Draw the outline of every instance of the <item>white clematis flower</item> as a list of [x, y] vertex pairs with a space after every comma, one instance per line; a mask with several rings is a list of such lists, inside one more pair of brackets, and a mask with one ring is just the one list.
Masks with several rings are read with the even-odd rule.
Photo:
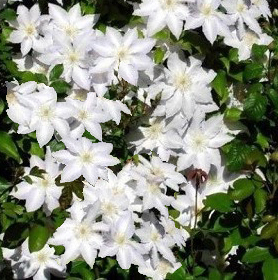
[[21, 52], [24, 57], [32, 48], [36, 49], [36, 44], [39, 39], [39, 31], [40, 19], [41, 15], [40, 12], [39, 7], [36, 3], [29, 11], [25, 6], [21, 5], [18, 7], [17, 12], [18, 16], [16, 21], [9, 24], [16, 29], [10, 34], [9, 41], [13, 43], [21, 43]]
[[244, 32], [245, 24], [253, 31], [258, 34], [258, 35], [262, 33], [262, 30], [257, 20], [256, 20], [260, 15], [260, 14], [259, 10], [254, 7], [256, 6], [251, 5], [250, 1], [246, 0], [238, 0], [232, 1], [228, 0], [224, 0], [220, 3], [226, 10], [236, 24], [237, 30], [238, 28], [240, 38], [243, 36]]
[[150, 254], [153, 261], [155, 264], [159, 259], [159, 254], [163, 256], [165, 259], [171, 263], [175, 263], [176, 259], [172, 251], [171, 252], [171, 247], [173, 247], [175, 243], [172, 239], [167, 238], [167, 234], [164, 233], [162, 228], [153, 224], [154, 223], [148, 222], [144, 222], [142, 226], [138, 229], [136, 231], [136, 235], [140, 238], [141, 242], [145, 245]]
[[171, 125], [167, 125], [166, 120], [162, 118], [150, 118], [148, 127], [139, 127], [138, 130], [130, 135], [130, 138], [133, 137], [137, 139], [133, 140], [129, 140], [131, 145], [135, 146], [135, 153], [145, 152], [149, 152], [151, 151], [156, 152], [163, 161], [168, 161], [170, 155], [174, 154], [173, 149], [178, 149], [182, 147], [182, 140], [180, 136], [176, 130], [171, 127]]
[[27, 238], [19, 248], [13, 249], [2, 248], [3, 254], [4, 259], [11, 261], [11, 267], [14, 274], [14, 279], [26, 279], [31, 277], [35, 280], [47, 280], [51, 279], [51, 274], [52, 274], [58, 277], [65, 277], [66, 267], [62, 265], [59, 256], [54, 255], [56, 249], [48, 247], [50, 245], [45, 245], [41, 250], [31, 253], [30, 252], [28, 246], [28, 240]]
[[61, 137], [67, 137], [69, 134], [69, 123], [65, 120], [72, 116], [72, 109], [71, 105], [66, 102], [57, 102], [57, 94], [54, 89], [49, 87], [44, 87], [41, 91], [25, 96], [20, 96], [20, 101], [30, 108], [31, 112], [30, 123], [28, 124], [31, 131], [36, 131], [37, 140], [41, 148], [51, 140], [55, 129], [59, 133]]
[[252, 47], [254, 44], [263, 45], [269, 45], [273, 40], [273, 38], [272, 38], [266, 34], [263, 33], [258, 35], [256, 33], [249, 29], [245, 29], [243, 33], [241, 39], [238, 35], [238, 32], [235, 30], [231, 32], [231, 36], [224, 38], [224, 43], [227, 45], [238, 49], [239, 59], [240, 60], [244, 60], [249, 59], [251, 55]]
[[155, 263], [153, 263], [152, 259], [150, 259], [146, 260], [146, 265], [144, 266], [139, 266], [138, 270], [140, 274], [142, 274], [154, 280], [165, 280], [169, 272], [171, 274], [173, 273], [182, 266], [181, 265], [180, 263], [174, 263], [174, 264], [169, 262], [163, 258], [161, 258]]
[[213, 70], [207, 71], [201, 67], [202, 61], [190, 56], [189, 60], [183, 61], [180, 59], [177, 53], [172, 53], [167, 60], [167, 65], [168, 69], [165, 68], [166, 82], [162, 90], [162, 94], [161, 98], [165, 103], [165, 109], [166, 117], [171, 117], [181, 112], [189, 120], [191, 119], [197, 106], [200, 105], [206, 106], [214, 103], [212, 98], [210, 84], [215, 79], [216, 74]]
[[218, 11], [220, 4], [221, 0], [197, 0], [197, 4], [194, 8], [187, 20], [185, 26], [185, 30], [199, 28], [197, 27], [202, 27], [202, 31], [211, 44], [213, 44], [217, 37], [217, 35], [223, 36], [229, 34], [229, 30], [228, 26], [233, 23], [231, 19], [226, 15]]
[[82, 16], [80, 4], [78, 3], [71, 7], [68, 12], [64, 9], [56, 5], [49, 3], [49, 14], [51, 17], [54, 24], [54, 30], [57, 30], [61, 32], [72, 40], [83, 33], [90, 31], [98, 19], [98, 15], [88, 15]]
[[145, 248], [140, 244], [132, 240], [132, 238], [135, 232], [135, 228], [131, 213], [127, 212], [119, 218], [112, 224], [110, 233], [106, 237], [105, 243], [100, 249], [99, 255], [102, 259], [107, 256], [112, 256], [116, 255], [117, 260], [119, 264], [122, 269], [129, 269], [132, 263], [133, 264], [144, 266], [144, 260], [142, 255], [147, 253]]
[[33, 183], [29, 183], [25, 181], [19, 183], [11, 193], [11, 195], [19, 199], [26, 200], [26, 204], [25, 204], [27, 212], [32, 212], [38, 210], [42, 205], [44, 211], [49, 215], [55, 208], [59, 207], [59, 199], [62, 192], [62, 188], [56, 185], [55, 180], [60, 173], [59, 168], [59, 164], [55, 163], [53, 158], [49, 147], [47, 147], [47, 151], [45, 157], [45, 161], [43, 161], [37, 156], [33, 155], [30, 160], [30, 170], [35, 166], [45, 171], [45, 173], [42, 173], [42, 177], [37, 177], [32, 175], [28, 175], [31, 179]]
[[33, 81], [31, 81], [26, 83], [19, 85], [16, 83], [7, 83], [7, 93], [6, 98], [8, 105], [7, 113], [9, 118], [14, 122], [19, 124], [21, 126], [25, 127], [29, 125], [31, 114], [31, 110], [19, 100], [21, 95], [27, 96], [33, 93], [37, 90], [37, 83]]
[[192, 165], [196, 168], [202, 169], [204, 171], [208, 173], [210, 169], [211, 164], [214, 164], [215, 166], [219, 166], [221, 162], [221, 158], [219, 148], [225, 144], [231, 141], [234, 137], [227, 134], [227, 129], [223, 121], [223, 116], [214, 116], [209, 119], [205, 121], [203, 112], [196, 112], [184, 136], [184, 153], [180, 154], [177, 164], [179, 170], [183, 170], [190, 167]]
[[89, 76], [89, 72], [88, 70], [89, 66], [86, 57], [88, 53], [88, 45], [89, 43], [88, 36], [81, 35], [77, 37], [72, 41], [67, 37], [59, 32], [53, 33], [53, 45], [46, 49], [45, 53], [41, 54], [38, 58], [38, 60], [47, 65], [54, 66], [58, 64], [63, 64], [64, 68], [64, 71], [62, 75], [68, 83], [69, 82], [74, 81], [78, 86], [84, 89], [89, 90], [91, 86]]
[[160, 31], [167, 26], [177, 39], [179, 38], [182, 32], [183, 26], [184, 21], [188, 19], [189, 13], [189, 8], [187, 4], [189, 2], [195, 2], [195, 0], [154, 0], [152, 1], [144, 0], [137, 9], [135, 9], [133, 14], [139, 16], [146, 17], [148, 18], [147, 25], [147, 30], [149, 37]]
[[109, 230], [109, 226], [102, 222], [96, 222], [96, 220], [100, 214], [99, 210], [100, 205], [98, 201], [91, 205], [82, 204], [82, 202], [75, 202], [69, 210], [71, 217], [66, 219], [64, 223], [57, 229], [53, 236], [49, 241], [50, 244], [55, 245], [61, 245], [65, 247], [65, 253], [63, 254], [61, 259], [64, 264], [66, 264], [75, 259], [79, 256], [82, 256], [89, 266], [92, 268], [95, 262], [95, 259], [97, 255], [97, 251], [103, 244], [103, 239], [102, 234]]
[[255, 8], [256, 9], [260, 12], [260, 14], [266, 18], [271, 17], [272, 15], [270, 10], [269, 5], [267, 0], [251, 0], [251, 2]]
[[110, 116], [104, 111], [97, 107], [97, 99], [96, 94], [91, 92], [87, 94], [87, 97], [85, 101], [75, 100], [71, 98], [67, 98], [68, 103], [71, 104], [74, 109], [72, 114], [76, 120], [74, 131], [72, 131], [72, 135], [76, 138], [80, 138], [86, 130], [93, 136], [97, 139], [101, 141], [102, 139], [102, 129], [100, 124], [108, 121]]
[[151, 157], [150, 161], [149, 161], [142, 156], [139, 155], [139, 164], [134, 168], [135, 172], [139, 173], [142, 177], [146, 178], [150, 181], [156, 182], [163, 185], [163, 187], [168, 187], [176, 191], [179, 191], [179, 184], [186, 182], [186, 180], [184, 176], [180, 173], [175, 171], [177, 167], [173, 164], [167, 163], [162, 161], [159, 157], [155, 156]]
[[92, 47], [94, 51], [98, 53], [100, 57], [95, 61], [95, 65], [92, 70], [93, 73], [99, 73], [110, 72], [114, 70], [118, 72], [119, 77], [122, 78], [133, 85], [137, 85], [138, 77], [138, 71], [143, 71], [153, 66], [153, 62], [147, 55], [155, 45], [155, 40], [147, 38], [145, 39], [138, 39], [138, 33], [136, 29], [129, 29], [123, 37], [120, 32], [114, 28], [108, 27], [106, 30], [105, 36], [98, 36], [92, 43]]
[[62, 172], [61, 177], [61, 182], [70, 182], [75, 180], [82, 175], [89, 183], [94, 185], [98, 178], [99, 177], [106, 179], [107, 175], [107, 166], [113, 166], [121, 162], [116, 158], [110, 155], [113, 148], [112, 144], [108, 143], [101, 142], [97, 143], [93, 143], [88, 139], [83, 137], [78, 140], [75, 140], [70, 138], [66, 138], [62, 140], [65, 144], [68, 150], [63, 150], [53, 153], [53, 156], [60, 162], [66, 165]]

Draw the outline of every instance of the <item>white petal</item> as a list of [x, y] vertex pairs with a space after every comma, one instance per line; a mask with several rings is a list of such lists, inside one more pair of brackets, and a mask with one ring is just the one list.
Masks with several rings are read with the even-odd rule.
[[90, 90], [90, 81], [88, 71], [79, 67], [75, 66], [76, 67], [73, 67], [72, 75], [72, 79], [82, 88], [87, 89], [85, 90]]
[[9, 40], [10, 42], [15, 43], [21, 43], [24, 39], [25, 36], [23, 32], [18, 30], [14, 30], [10, 35]]
[[95, 262], [96, 254], [97, 256], [97, 251], [93, 248], [87, 245], [82, 244], [81, 249], [80, 247], [81, 251], [81, 254], [84, 259], [91, 268], [93, 268]]
[[173, 14], [169, 14], [167, 17], [167, 24], [170, 30], [175, 36], [178, 40], [182, 32], [183, 25], [183, 21], [179, 19], [175, 16]]
[[217, 27], [214, 21], [210, 21], [206, 20], [205, 21], [203, 25], [203, 29], [202, 29], [206, 37], [210, 42], [212, 44], [213, 44], [217, 37]]
[[41, 147], [45, 145], [50, 141], [52, 137], [54, 132], [54, 128], [53, 127], [50, 123], [46, 122], [42, 122], [40, 126], [36, 129], [36, 134], [38, 142], [40, 146]]
[[78, 165], [76, 161], [72, 161], [72, 162], [64, 167], [63, 171], [61, 175], [61, 183], [67, 182], [71, 182], [79, 178], [82, 174], [82, 169], [80, 165]]
[[123, 62], [121, 62], [119, 68], [118, 73], [120, 77], [121, 77], [129, 83], [136, 86], [137, 85], [138, 77], [138, 73], [136, 69], [131, 65]]
[[119, 248], [119, 250], [117, 254], [117, 260], [119, 264], [122, 269], [129, 269], [131, 265], [131, 261], [132, 257], [131, 253], [127, 247], [127, 249], [121, 248]]
[[33, 44], [31, 39], [29, 38], [25, 39], [24, 39], [21, 44], [21, 52], [24, 57], [31, 49], [32, 47], [32, 43]]
[[35, 211], [40, 208], [43, 204], [45, 200], [45, 193], [43, 189], [39, 187], [35, 188], [33, 188], [33, 190], [29, 193], [33, 196], [28, 197], [26, 201], [26, 208], [27, 212], [31, 212]]
[[153, 36], [156, 33], [162, 30], [166, 25], [166, 17], [165, 13], [161, 12], [157, 12], [156, 14], [150, 17], [149, 17], [147, 25], [147, 31], [149, 36]]

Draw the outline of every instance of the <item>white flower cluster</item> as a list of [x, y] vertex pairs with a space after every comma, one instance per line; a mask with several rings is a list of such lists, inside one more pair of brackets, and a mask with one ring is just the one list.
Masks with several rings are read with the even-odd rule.
[[[8, 86], [7, 100], [9, 107], [7, 111], [9, 118], [19, 125], [17, 133], [24, 134], [35, 132], [40, 146], [46, 146], [54, 136], [65, 144], [66, 149], [54, 152], [47, 145], [45, 161], [33, 155], [30, 160], [30, 167], [24, 169], [31, 181], [21, 181], [10, 194], [26, 203], [26, 211], [31, 212], [41, 208], [48, 216], [58, 206], [63, 187], [57, 183], [58, 177], [61, 183], [71, 182], [84, 176], [83, 201], [75, 197], [69, 210], [69, 218], [58, 228], [42, 250], [30, 254], [26, 240], [19, 249], [3, 249], [4, 258], [10, 260], [16, 278], [49, 279], [50, 273], [63, 276], [69, 262], [81, 257], [93, 268], [96, 257], [115, 256], [121, 268], [128, 269], [133, 264], [137, 265], [140, 273], [157, 280], [164, 279], [168, 273], [172, 273], [180, 266], [173, 253], [173, 248], [184, 246], [189, 235], [184, 227], [192, 226], [202, 208], [205, 197], [216, 192], [225, 192], [238, 175], [228, 174], [224, 167], [219, 148], [232, 140], [239, 130], [227, 128], [222, 115], [217, 114], [207, 119], [206, 114], [219, 110], [213, 100], [210, 85], [217, 73], [202, 67], [202, 59], [192, 56], [186, 59], [178, 49], [172, 51], [171, 46], [164, 42], [169, 52], [164, 66], [154, 64], [151, 51], [157, 42], [150, 37], [167, 26], [178, 40], [184, 30], [202, 28], [203, 33], [212, 44], [220, 34], [224, 38], [223, 43], [239, 49], [239, 59], [249, 59], [253, 43], [268, 45], [273, 39], [263, 33], [257, 21], [260, 16], [269, 17], [270, 13], [266, 0], [195, 0], [143, 0], [141, 4], [134, 6], [134, 15], [142, 16], [147, 22], [139, 36], [137, 28], [119, 30], [107, 26], [105, 34], [93, 28], [98, 19], [97, 15], [82, 15], [80, 5], [73, 6], [68, 12], [57, 5], [49, 4], [49, 15], [41, 15], [38, 4], [29, 10], [21, 4], [18, 8], [18, 18], [10, 24], [14, 29], [10, 36], [10, 42], [21, 44], [21, 57], [14, 59], [20, 69], [48, 75], [55, 65], [63, 64], [62, 78], [73, 87], [67, 98], [60, 99], [53, 88], [31, 81], [20, 85], [16, 82]], [[138, 162], [128, 162], [117, 175], [109, 167], [121, 162], [111, 155], [113, 144], [102, 142], [102, 124], [111, 120], [119, 124], [121, 119], [121, 113], [132, 114], [127, 105], [121, 100], [111, 100], [104, 97], [110, 86], [120, 84], [123, 80], [133, 86], [125, 100], [128, 104], [130, 98], [134, 95], [151, 107], [151, 102], [160, 94], [160, 101], [147, 120], [130, 132], [129, 141], [136, 154], [148, 154], [149, 160], [140, 155]], [[199, 186], [196, 203], [196, 185], [184, 177], [185, 171], [199, 168], [208, 175], [208, 179]], [[51, 245], [63, 245], [66, 251], [60, 256], [56, 256]], [[28, 174], [35, 166], [45, 171], [40, 178]], [[99, 143], [93, 143], [83, 136], [86, 129]], [[169, 214], [169, 208], [178, 210], [180, 216], [174, 220]]]

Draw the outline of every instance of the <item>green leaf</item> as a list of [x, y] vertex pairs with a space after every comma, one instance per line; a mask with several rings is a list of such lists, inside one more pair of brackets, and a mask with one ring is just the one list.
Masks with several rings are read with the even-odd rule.
[[50, 87], [53, 87], [58, 94], [66, 93], [71, 87], [70, 84], [69, 84], [63, 80], [57, 80], [53, 82], [50, 85]]
[[159, 63], [163, 62], [164, 54], [165, 56], [165, 51], [163, 49], [159, 48], [157, 48], [154, 53], [154, 60], [156, 64], [161, 64]]
[[29, 175], [41, 178], [44, 178], [43, 174], [47, 173], [46, 172], [45, 170], [41, 169], [37, 166], [35, 166], [29, 171]]
[[232, 48], [231, 50], [230, 48], [229, 55], [229, 60], [235, 63], [238, 63], [238, 49], [234, 48]]
[[170, 31], [168, 29], [164, 29], [156, 33], [153, 37], [156, 39], [162, 40], [166, 40], [170, 38]]
[[256, 60], [261, 59], [263, 58], [265, 53], [268, 49], [268, 47], [264, 45], [260, 45], [254, 44], [252, 47], [252, 54]]
[[261, 133], [258, 133], [256, 137], [256, 143], [260, 145], [263, 150], [268, 149], [269, 147], [269, 139]]
[[184, 268], [183, 266], [181, 267], [172, 274], [166, 277], [166, 279], [171, 280], [182, 280], [186, 279], [186, 273]]
[[9, 134], [3, 131], [0, 131], [0, 152], [3, 153], [9, 157], [13, 158], [19, 162], [21, 161], [20, 156], [18, 152], [18, 150], [14, 142]]
[[268, 248], [260, 247], [256, 246], [256, 247], [250, 249], [246, 251], [246, 252], [243, 256], [242, 261], [248, 263], [255, 263], [263, 261], [267, 259], [270, 255], [269, 250]]
[[207, 196], [207, 197], [204, 203], [205, 205], [206, 206], [223, 213], [233, 211], [232, 204], [233, 206], [233, 202], [230, 198], [226, 193], [218, 193]]
[[45, 245], [50, 236], [50, 233], [47, 227], [37, 224], [31, 228], [29, 235], [28, 246], [29, 244], [29, 249], [31, 253], [37, 251], [41, 250]]
[[234, 141], [223, 147], [222, 148], [225, 154], [226, 158], [226, 165], [229, 171], [234, 172], [240, 171], [245, 165], [246, 164], [246, 160], [248, 156], [251, 151], [251, 147], [240, 141]]
[[47, 85], [48, 84], [48, 80], [46, 76], [42, 74], [37, 73], [33, 73], [29, 71], [26, 71], [22, 72], [18, 72], [20, 73], [19, 76], [20, 76], [23, 83], [25, 82], [34, 81], [38, 83], [43, 83]]
[[268, 96], [275, 108], [278, 109], [278, 92], [276, 90], [272, 89], [271, 88], [268, 92]]
[[240, 120], [242, 112], [240, 109], [233, 107], [231, 108], [227, 108], [225, 112], [225, 115], [224, 116], [227, 121], [235, 122], [239, 120]]
[[229, 193], [230, 198], [234, 200], [238, 200], [240, 201], [250, 196], [254, 193], [255, 188], [251, 180], [243, 178], [236, 180], [233, 184], [233, 188]]
[[16, 246], [26, 238], [27, 238], [28, 234], [28, 226], [30, 226], [26, 223], [23, 223], [19, 222], [11, 225], [5, 230], [5, 234], [3, 240], [4, 243], [3, 246]]
[[209, 42], [202, 36], [197, 32], [193, 31], [185, 31], [183, 37], [182, 36], [182, 41], [187, 44], [189, 44], [193, 47], [199, 52], [203, 54], [204, 54], [208, 53], [211, 49], [211, 46]]
[[221, 274], [217, 269], [213, 268], [214, 269], [210, 269], [209, 276], [209, 278], [207, 279], [212, 280], [222, 280], [223, 278]]
[[51, 71], [49, 77], [51, 82], [52, 81], [59, 79], [62, 74], [64, 70], [64, 68], [63, 64], [57, 64], [59, 65], [55, 65], [53, 69]]
[[7, 8], [9, 9], [5, 9], [1, 12], [0, 17], [0, 19], [4, 20], [11, 21], [16, 19], [16, 11], [13, 9]]
[[255, 93], [253, 93], [248, 96], [244, 103], [244, 116], [253, 121], [260, 121], [266, 112], [268, 102], [266, 97], [257, 92]]
[[4, 101], [0, 98], [0, 116], [3, 112], [5, 107], [5, 105]]
[[94, 280], [95, 278], [93, 272], [89, 269], [87, 263], [83, 261], [76, 261], [72, 263], [71, 273], [77, 274], [81, 275], [83, 280]]
[[220, 70], [215, 78], [212, 83], [212, 86], [213, 88], [219, 96], [220, 98], [221, 103], [223, 103], [227, 100], [229, 93], [228, 91], [227, 78], [225, 71], [221, 70]]
[[265, 190], [261, 189], [257, 189], [254, 193], [255, 208], [256, 212], [256, 213], [260, 213], [265, 209], [268, 196], [267, 192]]
[[268, 223], [268, 224], [264, 226], [261, 232], [261, 237], [264, 239], [269, 239], [273, 237], [275, 237], [278, 232], [278, 221], [276, 220], [274, 220]]
[[49, 146], [51, 150], [51, 152], [54, 152], [65, 149], [65, 146], [63, 142], [59, 141], [58, 141], [55, 139], [53, 140], [49, 143]]
[[257, 79], [262, 78], [263, 74], [264, 67], [263, 67], [262, 63], [259, 63], [256, 62], [246, 65], [245, 69], [243, 73], [244, 79], [247, 81], [249, 81], [253, 79]]
[[40, 147], [38, 143], [36, 142], [31, 142], [30, 154], [32, 155], [36, 155], [40, 157], [41, 158], [43, 158], [44, 154], [44, 149]]
[[262, 270], [264, 278], [264, 280], [274, 280], [278, 279], [278, 259], [277, 259], [270, 257], [272, 258], [267, 259], [263, 264]]
[[0, 192], [2, 192], [11, 186], [11, 183], [6, 180], [5, 178], [1, 177], [0, 178]]
[[250, 165], [255, 165], [259, 166], [264, 167], [267, 165], [267, 157], [266, 159], [265, 154], [260, 151], [257, 147], [253, 146], [252, 146], [250, 151], [246, 159], [246, 164], [252, 166]]
[[221, 57], [220, 60], [223, 64], [225, 67], [227, 71], [228, 73], [230, 69], [230, 63], [229, 59], [225, 57]]

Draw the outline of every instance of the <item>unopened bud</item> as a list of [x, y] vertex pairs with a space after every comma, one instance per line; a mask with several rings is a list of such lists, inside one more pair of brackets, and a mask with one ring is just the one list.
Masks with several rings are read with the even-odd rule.
[[271, 154], [270, 159], [273, 161], [278, 162], [278, 150], [275, 151]]

